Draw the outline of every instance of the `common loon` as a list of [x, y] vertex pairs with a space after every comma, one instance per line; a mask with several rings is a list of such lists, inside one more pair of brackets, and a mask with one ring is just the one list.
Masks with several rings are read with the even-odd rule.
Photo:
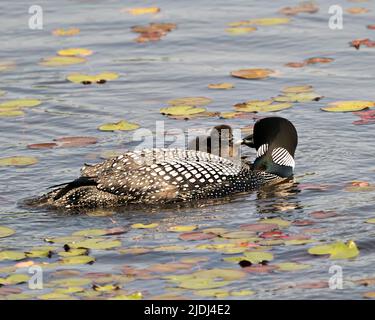
[[253, 164], [243, 159], [231, 160], [205, 152], [193, 150], [157, 148], [153, 149], [135, 150], [94, 165], [85, 165], [81, 170], [81, 176], [77, 179], [58, 188], [40, 197], [33, 203], [39, 206], [48, 206], [56, 208], [73, 209], [118, 206], [129, 204], [140, 204], [155, 205], [193, 201], [198, 199], [221, 198], [232, 194], [254, 190], [271, 183], [277, 183], [292, 177], [295, 163], [294, 156], [298, 138], [296, 130], [292, 123], [281, 117], [269, 117], [257, 121], [254, 126], [253, 134], [243, 138], [243, 144], [256, 149], [257, 155]]

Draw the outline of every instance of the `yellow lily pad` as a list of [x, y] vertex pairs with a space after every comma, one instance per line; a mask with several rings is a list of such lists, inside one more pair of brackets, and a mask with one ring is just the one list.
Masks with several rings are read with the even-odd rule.
[[230, 294], [232, 296], [249, 296], [255, 294], [255, 292], [251, 290], [241, 290], [237, 291], [231, 291]]
[[77, 242], [68, 245], [72, 248], [82, 248], [100, 250], [105, 250], [117, 247], [119, 247], [122, 245], [121, 241], [117, 240], [112, 240], [92, 239], [89, 239]]
[[230, 72], [232, 73], [230, 74], [234, 77], [245, 79], [253, 79], [251, 80], [258, 79], [265, 79], [267, 78], [274, 73], [274, 71], [270, 69], [266, 69], [257, 68], [253, 69], [243, 69]]
[[272, 103], [272, 100], [260, 101], [254, 100], [252, 103], [251, 101], [241, 104], [239, 104], [235, 105], [236, 110], [243, 112], [275, 112], [291, 108], [293, 104], [289, 103]]
[[313, 91], [313, 87], [309, 85], [302, 85], [300, 86], [288, 86], [282, 89], [282, 92], [285, 93], [304, 93]]
[[375, 106], [375, 102], [373, 101], [366, 101], [355, 100], [351, 101], [341, 101], [333, 102], [328, 104], [327, 107], [321, 108], [321, 110], [329, 112], [353, 112], [363, 110], [369, 108], [371, 108]]
[[100, 83], [117, 79], [120, 76], [116, 73], [112, 73], [106, 72], [107, 73], [102, 73], [95, 75], [89, 75], [77, 73], [73, 73], [67, 76], [67, 80], [68, 80], [74, 83], [81, 83], [85, 84], [94, 83]]
[[215, 84], [210, 84], [209, 83], [208, 88], [213, 89], [230, 89], [234, 88], [234, 85], [231, 83], [217, 83]]
[[88, 49], [82, 48], [70, 48], [66, 49], [63, 49], [58, 51], [57, 54], [60, 56], [88, 56], [93, 54], [93, 51]]
[[140, 292], [137, 292], [127, 295], [122, 294], [118, 295], [115, 296], [110, 298], [112, 300], [139, 300], [143, 298], [143, 294]]
[[0, 103], [0, 110], [3, 109], [18, 109], [31, 107], [35, 107], [41, 104], [42, 103], [40, 100], [36, 99], [17, 99], [13, 100], [10, 100]]
[[86, 62], [86, 59], [82, 57], [70, 56], [55, 56], [51, 57], [45, 58], [40, 62], [40, 65], [51, 67], [55, 67], [62, 66], [78, 64]]
[[160, 12], [160, 8], [156, 7], [140, 7], [136, 8], [126, 8], [121, 11], [126, 12], [132, 15], [138, 15], [151, 14], [155, 14], [159, 12]]
[[311, 254], [316, 255], [325, 255], [329, 254], [331, 259], [347, 259], [356, 257], [359, 253], [359, 251], [354, 241], [351, 240], [346, 243], [341, 242], [337, 242], [325, 245], [321, 245], [310, 248], [309, 248], [308, 252]]
[[67, 288], [59, 288], [55, 290], [55, 293], [64, 294], [70, 294], [74, 293], [83, 292], [87, 289], [79, 287], [69, 287]]
[[90, 264], [94, 262], [95, 260], [95, 258], [88, 256], [84, 255], [82, 256], [64, 257], [64, 258], [60, 260], [60, 263], [64, 265], [68, 265], [85, 264]]
[[167, 104], [173, 106], [177, 106], [181, 105], [186, 106], [203, 106], [207, 105], [212, 102], [212, 100], [208, 98], [204, 97], [182, 97], [184, 98], [179, 98], [167, 101]]
[[113, 284], [109, 284], [101, 286], [102, 285], [96, 285], [96, 283], [93, 287], [93, 290], [101, 292], [108, 292], [113, 291], [121, 289], [120, 288], [119, 286]]
[[44, 300], [70, 300], [74, 298], [70, 296], [70, 295], [57, 292], [51, 292], [53, 293], [49, 293], [41, 295], [37, 298]]
[[263, 261], [272, 261], [274, 257], [272, 253], [259, 251], [248, 251], [244, 253], [245, 260], [247, 260], [254, 264], [257, 264]]
[[207, 111], [206, 110], [205, 108], [191, 106], [189, 105], [176, 105], [174, 106], [161, 108], [159, 112], [165, 115], [178, 116], [183, 116], [197, 114]]
[[229, 296], [229, 292], [227, 290], [219, 289], [206, 289], [204, 290], [198, 290], [194, 292], [195, 295], [203, 297], [209, 297], [224, 298]]
[[66, 29], [61, 28], [53, 30], [52, 34], [56, 36], [72, 36], [76, 35], [80, 33], [80, 29], [78, 28], [72, 28]]
[[36, 249], [38, 250], [31, 250], [26, 252], [26, 256], [30, 258], [42, 258], [49, 257], [51, 255], [51, 251], [49, 250], [40, 250]]
[[168, 227], [168, 231], [177, 232], [189, 232], [197, 229], [197, 226], [195, 225], [183, 225], [179, 226], [173, 226], [169, 228]]
[[88, 250], [84, 248], [72, 248], [68, 251], [63, 251], [58, 253], [59, 256], [64, 257], [69, 257], [73, 256], [86, 255], [88, 252]]
[[13, 157], [0, 158], [0, 167], [3, 166], [26, 166], [33, 165], [37, 163], [38, 163], [38, 159], [34, 157], [15, 156]]
[[115, 123], [109, 123], [101, 125], [98, 129], [102, 131], [129, 131], [138, 129], [140, 126], [137, 124], [128, 122], [128, 121], [123, 120]]
[[9, 251], [0, 251], [0, 261], [9, 260], [16, 261], [24, 259], [26, 257], [25, 253], [17, 251], [13, 251], [7, 250]]
[[181, 288], [186, 289], [195, 290], [208, 289], [212, 289], [222, 287], [227, 285], [231, 283], [230, 281], [216, 281], [212, 279], [203, 279], [193, 278], [188, 280], [180, 282], [178, 286]]
[[83, 240], [84, 238], [80, 236], [61, 236], [63, 237], [47, 238], [43, 239], [47, 242], [52, 243], [59, 243], [64, 244], [77, 242]]
[[77, 231], [72, 234], [72, 236], [76, 236], [80, 237], [81, 236], [85, 237], [98, 236], [104, 235], [108, 232], [104, 229], [87, 229], [83, 230]]
[[76, 278], [72, 277], [74, 278], [66, 278], [53, 280], [49, 282], [48, 282], [47, 286], [50, 287], [57, 287], [55, 286], [64, 287], [79, 287], [88, 285], [92, 283], [92, 280], [87, 278]]
[[372, 218], [368, 220], [367, 219], [366, 223], [375, 224], [375, 218]]
[[[10, 236], [14, 234], [15, 232], [14, 230], [8, 227], [0, 226], [0, 238], [2, 238]], [[0, 161], [0, 165], [1, 167], [1, 163]], [[1, 158], [0, 160], [1, 162]]]
[[291, 225], [291, 222], [280, 218], [272, 218], [268, 219], [262, 219], [261, 222], [262, 223], [276, 224], [280, 227], [287, 227]]
[[155, 223], [148, 224], [136, 223], [138, 224], [133, 224], [132, 223], [131, 228], [136, 229], [149, 229], [158, 227], [159, 224]]
[[319, 100], [323, 97], [313, 92], [300, 92], [298, 93], [286, 93], [283, 95], [278, 96], [272, 99], [275, 101], [278, 102], [304, 102], [317, 101]]
[[12, 110], [6, 110], [4, 111], [0, 110], [0, 117], [14, 117], [23, 116], [26, 114], [23, 111], [19, 110], [14, 110], [10, 109]]
[[237, 26], [238, 27], [234, 26], [236, 27], [231, 27], [226, 29], [226, 32], [233, 35], [241, 35], [251, 33], [257, 30], [257, 28], [255, 27]]
[[0, 278], [0, 285], [14, 285], [27, 282], [29, 280], [29, 276], [22, 274], [15, 274], [11, 275], [6, 278]]
[[287, 262], [283, 263], [279, 263], [275, 265], [277, 266], [279, 271], [295, 271], [307, 269], [311, 267], [311, 265], [299, 263], [291, 262]]
[[273, 18], [267, 18], [251, 19], [246, 22], [250, 25], [267, 26], [284, 24], [288, 24], [290, 21], [290, 19], [288, 18], [280, 18], [277, 17]]

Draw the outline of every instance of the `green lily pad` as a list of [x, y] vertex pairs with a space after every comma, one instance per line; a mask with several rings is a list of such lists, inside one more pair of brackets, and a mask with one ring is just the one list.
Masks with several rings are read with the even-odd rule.
[[346, 243], [341, 242], [337, 242], [325, 245], [321, 245], [310, 248], [308, 250], [309, 253], [315, 255], [330, 255], [331, 260], [332, 259], [348, 259], [353, 258], [359, 255], [359, 251], [354, 241], [351, 240]]
[[[7, 227], [1, 226], [0, 227], [0, 238], [2, 238], [10, 236], [14, 234], [16, 232], [12, 229]], [[1, 158], [0, 160], [1, 162]]]
[[137, 124], [128, 122], [128, 121], [123, 120], [115, 123], [109, 123], [101, 125], [98, 129], [102, 131], [129, 131], [138, 129], [140, 126]]
[[18, 109], [31, 107], [35, 107], [41, 104], [42, 103], [40, 100], [36, 99], [17, 99], [13, 100], [10, 100], [0, 103], [0, 110], [3, 109]]
[[279, 263], [275, 265], [277, 266], [279, 271], [297, 271], [307, 269], [311, 267], [311, 265], [299, 263], [290, 262], [287, 262], [283, 263]]
[[12, 157], [0, 158], [0, 167], [3, 166], [26, 166], [33, 165], [37, 163], [38, 163], [38, 159], [34, 157], [19, 156], [16, 156]]
[[82, 248], [100, 250], [104, 250], [119, 247], [122, 245], [121, 241], [117, 240], [113, 240], [93, 239], [89, 239], [77, 242], [68, 245], [72, 248]]
[[196, 107], [188, 105], [176, 105], [174, 106], [162, 108], [160, 109], [160, 113], [171, 116], [185, 116], [197, 114], [201, 113], [206, 111], [206, 109], [201, 107]]
[[8, 250], [10, 251], [0, 251], [0, 261], [7, 260], [17, 261], [26, 258], [26, 257], [25, 253], [17, 251], [12, 251]]
[[0, 278], [0, 285], [14, 285], [23, 283], [27, 282], [30, 278], [29, 276], [22, 274], [14, 274], [12, 275], [11, 275], [6, 278]]
[[64, 265], [68, 265], [85, 264], [90, 264], [94, 262], [96, 258], [84, 255], [80, 255], [82, 256], [65, 257], [60, 260], [60, 263]]

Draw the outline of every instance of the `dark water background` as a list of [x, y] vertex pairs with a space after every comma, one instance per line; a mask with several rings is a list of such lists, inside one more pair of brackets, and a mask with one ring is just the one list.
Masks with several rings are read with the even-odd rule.
[[[236, 231], [239, 225], [258, 221], [262, 216], [277, 216], [287, 220], [310, 219], [309, 213], [318, 210], [336, 210], [340, 215], [327, 219], [317, 220], [313, 228], [326, 228], [321, 233], [313, 235], [313, 239], [329, 241], [354, 239], [362, 252], [355, 260], [338, 261], [344, 272], [344, 290], [300, 289], [276, 290], [284, 283], [329, 280], [328, 268], [337, 262], [324, 258], [313, 258], [307, 254], [307, 246], [274, 246], [275, 262], [297, 261], [309, 263], [313, 266], [306, 270], [286, 273], [254, 274], [230, 286], [235, 289], [251, 289], [257, 293], [250, 298], [348, 298], [359, 299], [369, 288], [351, 285], [349, 280], [356, 277], [373, 276], [375, 260], [374, 247], [374, 226], [363, 222], [375, 215], [374, 192], [353, 193], [344, 191], [345, 184], [353, 180], [364, 180], [375, 184], [375, 164], [374, 125], [355, 126], [351, 123], [359, 118], [350, 113], [325, 113], [319, 109], [334, 100], [375, 100], [374, 82], [375, 70], [373, 48], [350, 49], [348, 42], [358, 38], [375, 38], [375, 31], [366, 29], [366, 25], [375, 23], [375, 1], [357, 4], [346, 1], [317, 1], [321, 11], [314, 14], [300, 14], [292, 17], [291, 24], [259, 27], [255, 33], [239, 36], [228, 35], [225, 31], [228, 23], [252, 18], [275, 17], [280, 8], [299, 3], [294, 1], [125, 1], [38, 1], [44, 10], [44, 30], [28, 29], [28, 8], [34, 1], [1, 1], [0, 60], [14, 60], [18, 66], [13, 70], [1, 73], [0, 89], [8, 92], [1, 100], [31, 97], [43, 100], [43, 105], [26, 111], [26, 117], [0, 118], [0, 157], [20, 155], [39, 157], [37, 165], [22, 168], [0, 167], [0, 225], [15, 229], [16, 235], [0, 239], [0, 249], [22, 250], [43, 244], [44, 237], [68, 235], [77, 230], [130, 225], [134, 223], [159, 223], [160, 230], [132, 230], [115, 238], [121, 239], [124, 247], [182, 244], [177, 234], [164, 231], [170, 225], [197, 224], [201, 227], [223, 227]], [[294, 123], [299, 133], [299, 145], [296, 155], [296, 181], [302, 184], [331, 185], [327, 191], [306, 190], [286, 197], [278, 196], [259, 199], [256, 194], [250, 194], [228, 203], [206, 207], [147, 211], [143, 210], [119, 210], [111, 216], [64, 215], [44, 210], [30, 211], [19, 206], [19, 200], [43, 193], [51, 185], [68, 181], [76, 177], [83, 163], [100, 161], [104, 152], [124, 150], [130, 147], [132, 132], [111, 133], [97, 131], [99, 125], [124, 119], [134, 122], [154, 131], [156, 121], [165, 120], [166, 129], [208, 128], [221, 123], [227, 123], [239, 128], [253, 123], [245, 119], [222, 120], [214, 117], [181, 121], [164, 118], [158, 111], [170, 99], [188, 96], [205, 96], [214, 100], [208, 107], [209, 111], [233, 111], [232, 105], [250, 99], [264, 99], [278, 95], [283, 86], [310, 85], [325, 98], [317, 102], [297, 103], [293, 108], [277, 113]], [[122, 255], [113, 250], [95, 252], [96, 264], [74, 268], [86, 272], [116, 273], [122, 265], [145, 267], [151, 264], [176, 261], [183, 257], [204, 255], [210, 259], [202, 268], [233, 268], [233, 264], [223, 261], [220, 253], [199, 251], [193, 249], [180, 252], [161, 252], [142, 255]], [[57, 50], [70, 47], [90, 48], [94, 53], [85, 64], [52, 68], [37, 65], [41, 58], [53, 56]], [[151, 22], [174, 22], [178, 27], [159, 42], [140, 44], [132, 41], [137, 35], [130, 31], [131, 26]], [[29, 150], [26, 145], [71, 135], [78, 136], [94, 136], [100, 140], [97, 144], [80, 148], [40, 150]], [[70, 72], [97, 73], [104, 71], [117, 72], [121, 78], [101, 86], [83, 86], [64, 81]], [[338, 3], [345, 8], [360, 6], [372, 9], [369, 13], [361, 15], [344, 14], [344, 30], [328, 29], [328, 6]], [[262, 81], [248, 81], [229, 77], [231, 70], [259, 67], [277, 70], [281, 75]], [[130, 282], [126, 288], [131, 291], [147, 291], [149, 296], [165, 293], [170, 285], [160, 278]], [[163, 10], [157, 15], [132, 16], [119, 11], [122, 7], [157, 5]], [[316, 56], [334, 58], [333, 63], [313, 65], [302, 68], [288, 68], [283, 64]], [[73, 37], [53, 37], [51, 30], [78, 26], [82, 33]], [[209, 90], [207, 84], [231, 81], [236, 87], [232, 90]], [[292, 225], [287, 232], [294, 233], [304, 230]], [[183, 296], [194, 297], [189, 290]], [[0, 261], [0, 266], [10, 265]]]

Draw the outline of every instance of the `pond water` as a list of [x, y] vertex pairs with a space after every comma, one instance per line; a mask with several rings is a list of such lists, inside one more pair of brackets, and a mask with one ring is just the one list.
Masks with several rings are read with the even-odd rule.
[[[257, 27], [256, 31], [236, 36], [225, 31], [229, 23], [258, 18], [287, 17], [277, 12], [283, 7], [299, 5], [294, 1], [165, 1], [45, 1], [38, 1], [43, 10], [43, 30], [31, 30], [28, 26], [30, 1], [1, 1], [2, 20], [0, 62], [14, 62], [15, 66], [2, 71], [0, 89], [6, 93], [0, 100], [31, 98], [42, 100], [42, 105], [24, 110], [26, 115], [18, 117], [0, 117], [0, 158], [18, 156], [37, 157], [38, 163], [28, 166], [0, 166], [0, 225], [15, 230], [14, 234], [0, 239], [0, 251], [8, 250], [26, 252], [36, 247], [51, 245], [57, 248], [51, 258], [28, 258], [18, 261], [0, 259], [0, 279], [13, 274], [27, 274], [28, 269], [12, 267], [18, 262], [32, 261], [43, 268], [44, 290], [31, 290], [26, 283], [0, 286], [0, 298], [40, 298], [52, 292], [75, 298], [113, 298], [141, 292], [144, 298], [212, 298], [216, 295], [229, 299], [323, 299], [360, 299], [375, 288], [362, 286], [357, 280], [375, 277], [375, 225], [365, 222], [375, 216], [374, 200], [375, 168], [374, 124], [360, 125], [352, 124], [360, 118], [352, 113], [330, 113], [319, 110], [331, 102], [343, 100], [375, 100], [374, 81], [374, 49], [362, 45], [359, 51], [348, 45], [354, 39], [375, 38], [375, 31], [365, 27], [375, 23], [374, 1], [355, 3], [347, 1], [316, 1], [319, 12], [290, 15], [290, 23]], [[104, 132], [97, 129], [102, 124], [126, 120], [155, 131], [155, 121], [164, 121], [165, 130], [205, 128], [224, 123], [239, 129], [254, 124], [251, 118], [220, 119], [216, 116], [185, 121], [164, 117], [159, 111], [170, 99], [201, 96], [212, 99], [206, 110], [218, 112], [234, 111], [233, 104], [256, 99], [262, 100], [277, 96], [285, 86], [312, 85], [322, 100], [294, 103], [293, 107], [276, 113], [260, 113], [261, 116], [278, 115], [293, 121], [299, 133], [299, 144], [296, 154], [295, 186], [287, 191], [255, 192], [220, 203], [173, 208], [126, 208], [69, 215], [44, 209], [32, 210], [21, 206], [22, 200], [47, 192], [48, 187], [74, 179], [85, 162], [101, 162], [106, 155], [134, 148], [133, 131]], [[124, 233], [99, 237], [120, 241], [122, 245], [103, 250], [92, 249], [89, 254], [96, 259], [94, 264], [62, 265], [59, 261], [64, 242], [49, 244], [43, 239], [70, 235], [83, 229], [105, 229], [123, 227]], [[263, 218], [278, 218], [291, 223], [280, 228], [281, 233], [265, 234], [257, 240], [242, 239], [237, 235], [192, 241], [180, 239], [181, 233], [168, 231], [171, 226], [198, 225], [197, 232], [210, 228], [225, 228], [227, 232], [239, 231], [242, 225], [259, 223]], [[250, 271], [223, 258], [243, 256], [239, 253], [230, 254], [223, 249], [214, 250], [199, 245], [235, 243], [235, 247], [270, 252], [274, 257], [264, 269]], [[201, 292], [216, 285], [199, 286], [191, 279], [184, 285], [165, 278], [172, 275], [188, 274], [212, 268], [242, 271], [235, 275], [222, 277], [227, 283], [218, 285], [217, 292]], [[315, 244], [354, 240], [360, 252], [355, 258], [335, 260], [309, 254], [307, 250]], [[40, 65], [41, 59], [55, 55], [58, 50], [71, 47], [86, 48], [94, 52], [85, 63], [52, 67]], [[133, 41], [138, 35], [130, 30], [133, 25], [145, 25], [151, 22], [176, 24], [177, 28], [158, 41], [139, 43]], [[86, 136], [98, 138], [97, 144], [72, 148], [28, 149], [28, 145], [71, 136]], [[119, 74], [119, 79], [100, 85], [85, 85], [68, 82], [65, 77], [72, 72], [90, 73], [113, 72]], [[230, 71], [247, 68], [268, 68], [278, 72], [265, 80], [248, 80], [231, 77]], [[344, 9], [343, 30], [330, 30], [328, 7], [337, 3]], [[90, 279], [85, 283], [75, 285], [86, 289], [75, 293], [63, 291], [53, 281], [67, 278]], [[140, 7], [154, 5], [162, 8], [158, 14], [133, 15], [120, 11], [125, 7]], [[342, 267], [343, 289], [330, 289], [327, 283], [335, 273], [328, 272], [333, 265]], [[312, 57], [326, 57], [334, 59], [331, 63], [309, 64], [300, 68], [287, 67], [286, 63], [302, 61]], [[53, 36], [52, 29], [78, 27], [80, 34], [67, 37]], [[284, 271], [276, 267], [285, 261], [308, 265], [302, 270]], [[118, 285], [120, 290], [98, 291], [92, 289], [92, 283]], [[230, 82], [235, 88], [228, 90], [209, 89], [208, 84]], [[369, 8], [369, 13], [351, 14], [344, 11], [353, 7]], [[295, 244], [284, 242], [295, 235], [312, 240]], [[155, 228], [137, 229], [130, 226], [140, 224], [158, 224]], [[370, 186], [347, 188], [355, 179]], [[146, 249], [142, 252], [127, 250], [134, 247]], [[323, 216], [315, 211], [335, 211]], [[262, 249], [251, 247], [260, 240]]]

